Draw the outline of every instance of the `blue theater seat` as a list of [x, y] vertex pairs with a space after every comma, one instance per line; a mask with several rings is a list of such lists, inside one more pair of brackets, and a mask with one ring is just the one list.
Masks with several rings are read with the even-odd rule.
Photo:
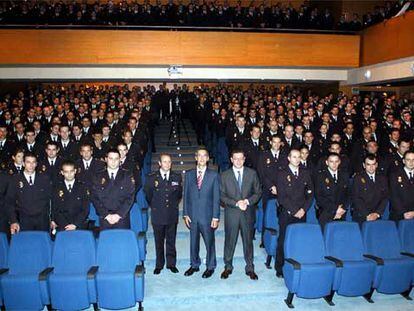
[[95, 227], [99, 227], [100, 225], [99, 216], [98, 216], [95, 208], [93, 204], [91, 203], [90, 202], [89, 209], [88, 220], [93, 221]]
[[49, 282], [52, 307], [58, 310], [79, 310], [87, 308], [92, 304], [96, 304], [97, 300], [96, 294], [95, 275], [97, 270], [96, 263], [96, 249], [95, 240], [92, 232], [79, 230], [80, 231], [64, 231], [57, 234], [54, 246], [52, 261], [53, 273], [50, 275]]
[[412, 269], [414, 269], [414, 262], [407, 257], [401, 255], [401, 246], [396, 225], [394, 221], [380, 220], [370, 222], [364, 222], [362, 228], [362, 233], [364, 245], [365, 256], [377, 264], [376, 265], [373, 288], [378, 292], [386, 294], [401, 294], [408, 299], [412, 281]]
[[[0, 233], [0, 280], [2, 276], [2, 275], [8, 271], [8, 262], [7, 264], [8, 259], [8, 255], [9, 247], [6, 234], [4, 233]], [[0, 306], [4, 305], [3, 304], [3, 296], [2, 291], [0, 285]]]
[[98, 301], [99, 308], [112, 309], [120, 309], [134, 307], [138, 301], [140, 310], [142, 310], [142, 303], [144, 296], [144, 269], [141, 264], [137, 238], [133, 231], [129, 230], [115, 229], [113, 230], [106, 230], [101, 232], [98, 242], [97, 251], [97, 264], [99, 268], [96, 278]]
[[335, 265], [331, 262], [325, 259], [326, 253], [322, 234], [320, 226], [316, 224], [311, 224], [302, 223], [298, 224], [290, 224], [287, 228], [284, 246], [285, 260], [283, 268], [284, 280], [289, 292], [285, 301], [289, 308], [293, 308], [292, 301], [295, 294], [301, 298], [319, 298], [324, 297], [327, 302], [333, 306], [331, 294], [335, 270]]
[[16, 234], [12, 236], [10, 247], [8, 263], [9, 271], [3, 275], [1, 282], [6, 310], [42, 310], [44, 306], [50, 304], [47, 283], [48, 276], [51, 271], [51, 259], [52, 245], [48, 232], [41, 232], [28, 231]]
[[309, 224], [319, 224], [319, 221], [316, 214], [316, 201], [317, 200], [313, 199], [310, 207], [306, 214], [306, 222]]
[[371, 291], [374, 275], [375, 267], [374, 263], [363, 257], [364, 251], [362, 237], [358, 223], [350, 222], [330, 222], [325, 227], [325, 243], [327, 259], [333, 261], [336, 265], [336, 270], [333, 288], [339, 295], [348, 296], [362, 296], [370, 293]]
[[[410, 219], [412, 220], [401, 220], [399, 223], [399, 233], [402, 249], [402, 253], [403, 255], [411, 258], [414, 260], [414, 219]], [[414, 285], [414, 268], [413, 270], [412, 285]]]
[[265, 213], [263, 221], [264, 221], [264, 230], [263, 241], [266, 253], [267, 253], [267, 257], [265, 265], [269, 269], [272, 267], [270, 266], [272, 258], [275, 258], [276, 254], [277, 242], [279, 234], [279, 228], [277, 212], [277, 200], [273, 199], [267, 201]]

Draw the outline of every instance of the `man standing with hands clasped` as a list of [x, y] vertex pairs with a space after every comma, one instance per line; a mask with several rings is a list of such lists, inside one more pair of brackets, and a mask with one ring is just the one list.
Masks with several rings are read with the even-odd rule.
[[200, 233], [205, 243], [207, 252], [207, 256], [206, 260], [207, 268], [201, 277], [206, 278], [211, 277], [216, 267], [215, 236], [214, 230], [218, 228], [220, 215], [220, 201], [219, 176], [217, 172], [207, 168], [207, 164], [209, 160], [209, 155], [206, 149], [198, 149], [195, 157], [197, 164], [196, 169], [188, 170], [185, 175], [183, 211], [184, 220], [186, 225], [190, 230], [190, 247], [191, 267], [185, 272], [185, 276], [191, 276], [194, 272], [198, 272], [201, 262], [199, 254]]
[[243, 166], [246, 158], [242, 150], [233, 150], [231, 156], [232, 168], [222, 173], [220, 183], [221, 201], [225, 208], [225, 237], [224, 256], [225, 268], [221, 275], [221, 279], [227, 279], [232, 272], [233, 268], [232, 262], [240, 230], [241, 234], [246, 264], [245, 273], [253, 280], [259, 279], [254, 271], [253, 256], [253, 239], [256, 205], [261, 197], [262, 191], [258, 176], [255, 170]]

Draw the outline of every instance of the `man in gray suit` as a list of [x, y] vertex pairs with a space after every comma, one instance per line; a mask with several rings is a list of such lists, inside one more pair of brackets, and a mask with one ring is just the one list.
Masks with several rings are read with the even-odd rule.
[[221, 279], [227, 279], [232, 272], [233, 268], [232, 262], [240, 230], [243, 244], [244, 256], [246, 263], [245, 273], [253, 280], [259, 279], [254, 271], [253, 256], [253, 240], [256, 206], [262, 194], [262, 190], [258, 176], [255, 170], [243, 166], [246, 158], [242, 150], [233, 150], [231, 156], [232, 168], [222, 173], [220, 183], [221, 201], [225, 208], [225, 237], [224, 256], [225, 268], [221, 275]]

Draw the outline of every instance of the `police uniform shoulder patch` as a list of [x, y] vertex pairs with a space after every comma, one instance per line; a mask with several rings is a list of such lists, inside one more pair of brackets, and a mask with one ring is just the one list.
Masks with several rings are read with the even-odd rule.
[[364, 177], [361, 177], [361, 181], [364, 185], [366, 182], [366, 181]]
[[330, 182], [328, 178], [326, 178], [325, 181], [326, 185], [329, 185]]

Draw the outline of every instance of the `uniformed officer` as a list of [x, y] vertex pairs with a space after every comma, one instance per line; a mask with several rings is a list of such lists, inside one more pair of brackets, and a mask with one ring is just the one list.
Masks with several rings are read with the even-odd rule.
[[70, 160], [64, 160], [61, 165], [61, 173], [64, 178], [54, 186], [52, 197], [52, 213], [51, 217], [52, 221], [51, 228], [60, 231], [67, 230], [86, 229], [87, 218], [89, 210], [89, 195], [86, 186], [76, 178], [76, 172], [75, 163]]
[[7, 165], [5, 165], [4, 170], [8, 175], [13, 175], [22, 173], [24, 168], [24, 152], [22, 149], [16, 148], [12, 154], [12, 161]]
[[[154, 270], [154, 274], [159, 274], [163, 268], [165, 263], [165, 256], [166, 254], [167, 267], [171, 272], [175, 273], [179, 272], [176, 266], [176, 251], [175, 244], [178, 219], [178, 205], [182, 197], [182, 179], [180, 174], [171, 171], [171, 156], [167, 154], [161, 154], [158, 162], [160, 169], [148, 175], [146, 181], [144, 188], [145, 195], [151, 209], [151, 220], [154, 232], [156, 252], [156, 265]], [[164, 255], [164, 245], [167, 250]]]
[[91, 198], [100, 220], [100, 225], [101, 229], [130, 229], [130, 220], [129, 213], [135, 198], [135, 181], [132, 173], [119, 167], [120, 163], [120, 153], [115, 149], [110, 149], [107, 153], [105, 160], [107, 165], [106, 169], [97, 173], [94, 179], [92, 186]]
[[0, 172], [0, 232], [7, 233], [9, 233], [8, 217], [7, 208], [5, 202], [8, 185], [10, 177], [7, 172]]
[[276, 274], [279, 278], [283, 276], [282, 268], [284, 263], [284, 242], [286, 230], [288, 224], [304, 222], [306, 221], [306, 212], [310, 207], [313, 197], [313, 186], [311, 176], [309, 171], [300, 167], [301, 160], [300, 155], [300, 151], [296, 149], [292, 149], [289, 153], [288, 158], [289, 165], [277, 173], [277, 189], [279, 208], [279, 233], [276, 258]]
[[397, 170], [390, 175], [390, 190], [391, 194], [390, 196], [391, 202], [390, 219], [397, 221], [404, 219], [414, 219], [414, 151], [407, 151], [404, 155], [403, 164], [404, 162], [404, 167]]
[[49, 219], [50, 211], [50, 202], [52, 190], [52, 185], [48, 175], [36, 172], [37, 163], [37, 159], [35, 155], [31, 153], [27, 153], [24, 157], [24, 169], [23, 174], [17, 174], [12, 177], [7, 191], [6, 200], [6, 204], [8, 208], [11, 234], [14, 234], [20, 231], [34, 230], [49, 231], [50, 223]]
[[385, 209], [388, 199], [388, 182], [385, 176], [377, 173], [378, 164], [377, 159], [374, 155], [368, 155], [364, 160], [364, 171], [355, 175], [352, 190], [352, 198], [353, 220], [361, 224], [365, 221], [373, 221], [381, 218]]
[[58, 143], [53, 141], [49, 141], [46, 145], [45, 152], [46, 156], [44, 160], [39, 161], [39, 170], [48, 175], [52, 182], [53, 183], [57, 183], [61, 178], [60, 171], [62, 159], [58, 156], [59, 150]]
[[120, 154], [120, 168], [127, 170], [131, 173], [132, 173], [135, 181], [136, 192], [138, 192], [142, 185], [141, 178], [141, 171], [139, 168], [139, 164], [128, 157], [129, 151], [126, 144], [124, 143], [119, 143], [117, 147], [117, 149]]
[[93, 148], [91, 144], [85, 143], [80, 146], [80, 154], [81, 158], [76, 162], [77, 172], [77, 178], [87, 186], [90, 191], [92, 187], [92, 181], [96, 174], [101, 171], [105, 169], [105, 163], [99, 159], [93, 158]]
[[266, 143], [261, 138], [261, 133], [259, 125], [252, 125], [250, 132], [250, 137], [242, 142], [241, 143], [241, 147], [246, 155], [246, 159], [245, 166], [252, 168], [257, 169], [258, 161], [261, 152], [265, 150]]
[[339, 169], [341, 162], [340, 156], [336, 153], [330, 153], [326, 159], [325, 163], [327, 168], [317, 173], [315, 187], [315, 196], [319, 214], [318, 216], [322, 231], [326, 223], [338, 220], [344, 220], [346, 215], [346, 211], [348, 207], [348, 173]]

